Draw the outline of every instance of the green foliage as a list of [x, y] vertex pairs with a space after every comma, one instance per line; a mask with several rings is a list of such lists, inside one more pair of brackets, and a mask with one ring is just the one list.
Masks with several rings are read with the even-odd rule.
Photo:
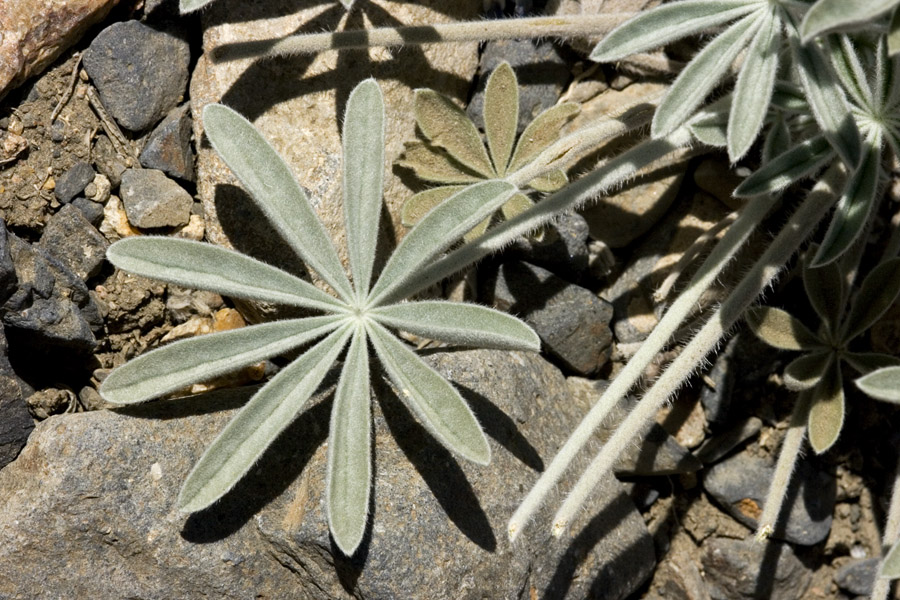
[[[431, 90], [421, 89], [416, 91], [414, 109], [417, 125], [425, 140], [409, 143], [398, 164], [413, 170], [421, 179], [442, 185], [416, 194], [404, 204], [401, 215], [402, 221], [407, 226], [414, 225], [436, 206], [468, 185], [479, 181], [503, 178], [527, 165], [559, 137], [560, 128], [578, 113], [578, 105], [565, 103], [550, 108], [538, 115], [525, 129], [516, 144], [519, 108], [518, 80], [509, 63], [504, 62], [496, 68], [489, 78], [485, 89], [483, 114], [487, 149], [473, 121], [449, 99]], [[568, 183], [567, 175], [560, 169], [555, 169], [528, 182], [525, 186], [540, 192], [556, 191]], [[509, 220], [534, 204], [526, 194], [518, 192], [501, 207], [500, 215]], [[489, 216], [466, 236], [467, 240], [475, 239], [486, 231], [491, 221]]]
[[[850, 342], [870, 327], [900, 295], [900, 259], [894, 258], [875, 267], [863, 281], [844, 318], [846, 295], [842, 270], [833, 262], [817, 269], [806, 263], [803, 270], [804, 287], [811, 304], [821, 323], [818, 333], [811, 332], [800, 320], [784, 311], [769, 307], [757, 307], [747, 312], [746, 321], [751, 330], [766, 343], [779, 349], [801, 351], [806, 354], [794, 360], [785, 368], [784, 379], [787, 387], [796, 391], [810, 391], [811, 397], [807, 426], [810, 444], [817, 453], [825, 452], [838, 438], [844, 419], [844, 396], [841, 368], [842, 360], [864, 374], [882, 366], [900, 365], [900, 358], [868, 352], [856, 352], [849, 349]], [[873, 390], [887, 380], [874, 377]], [[866, 389], [861, 382], [864, 378], [856, 383]]]
[[347, 347], [331, 413], [327, 474], [327, 516], [336, 545], [348, 556], [356, 550], [366, 530], [371, 482], [370, 346], [401, 399], [434, 437], [457, 455], [483, 465], [490, 461], [490, 448], [477, 420], [458, 392], [389, 330], [400, 329], [449, 343], [511, 349], [539, 350], [539, 339], [527, 325], [507, 314], [476, 305], [434, 301], [388, 302], [386, 297], [403, 297], [415, 291], [409, 287], [416, 274], [471, 228], [509, 200], [516, 188], [502, 181], [485, 181], [455, 194], [419, 222], [400, 243], [372, 285], [382, 197], [384, 114], [382, 94], [372, 79], [357, 86], [348, 99], [343, 136], [344, 211], [351, 282], [326, 231], [285, 163], [251, 124], [226, 106], [209, 104], [203, 111], [204, 127], [210, 141], [290, 247], [337, 294], [337, 298], [300, 279], [242, 254], [211, 245], [159, 237], [128, 238], [109, 247], [108, 258], [117, 266], [143, 276], [247, 299], [290, 304], [320, 311], [323, 315], [275, 322], [180, 341], [145, 354], [110, 373], [100, 389], [104, 398], [119, 405], [143, 402], [249, 364], [316, 342], [257, 392], [213, 442], [188, 476], [177, 500], [180, 509], [191, 513], [209, 506], [234, 486], [302, 409]]

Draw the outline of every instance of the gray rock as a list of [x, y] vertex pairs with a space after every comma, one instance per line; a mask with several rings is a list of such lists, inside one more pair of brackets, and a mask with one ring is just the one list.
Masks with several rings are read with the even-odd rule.
[[23, 337], [31, 347], [44, 350], [59, 348], [82, 353], [92, 352], [97, 344], [93, 331], [102, 326], [102, 317], [83, 280], [60, 262], [46, 253], [41, 247], [32, 246], [10, 233], [9, 238], [10, 251], [18, 281], [17, 289], [0, 309], [3, 323], [13, 332]]
[[10, 244], [5, 222], [0, 218], [0, 305], [4, 302], [16, 291], [18, 284], [15, 265], [11, 256], [10, 249]]
[[79, 210], [87, 221], [95, 227], [101, 223], [104, 215], [104, 206], [101, 204], [83, 197], [78, 197], [73, 200], [71, 204]]
[[186, 89], [190, 56], [188, 42], [168, 32], [157, 30], [133, 20], [113, 24], [103, 30], [93, 41], [84, 54], [83, 63], [105, 106], [121, 126], [132, 131], [141, 131], [155, 124], [177, 105]]
[[31, 390], [16, 375], [9, 362], [7, 341], [2, 326], [0, 326], [0, 469], [14, 460], [24, 446], [31, 432], [34, 428], [34, 422], [28, 410], [25, 400], [25, 394]]
[[174, 181], [170, 179], [161, 171], [153, 169], [128, 169], [123, 173], [120, 193], [128, 219], [132, 225], [142, 228], [177, 227], [188, 223], [193, 202], [191, 195]]
[[518, 597], [622, 599], [636, 591], [655, 564], [652, 542], [641, 517], [613, 479], [608, 479], [572, 531], [557, 540], [548, 534], [552, 508], [545, 508], [513, 547], [505, 540], [506, 519], [585, 409], [566, 400], [561, 373], [534, 354], [487, 351], [434, 352], [426, 359], [442, 373], [450, 373], [485, 427], [492, 445], [493, 461], [487, 468], [458, 461], [431, 438], [398, 401], [378, 385], [379, 402], [373, 403], [376, 460], [372, 523], [360, 551], [352, 558], [342, 557], [329, 539], [324, 510], [325, 449], [330, 403], [319, 394], [237, 488], [208, 510], [188, 516], [178, 513], [174, 498], [190, 467], [250, 394], [245, 388], [121, 410], [54, 416], [40, 423], [20, 457], [0, 474], [0, 596], [19, 599], [39, 596], [160, 598], [214, 596], [221, 598], [511, 598]]
[[702, 386], [700, 399], [709, 422], [715, 425], [724, 425], [734, 421], [741, 407], [754, 406], [769, 384], [767, 382], [771, 373], [780, 373], [786, 361], [782, 353], [775, 352], [751, 332], [742, 330], [729, 341], [723, 351], [717, 354], [712, 368], [708, 374], [716, 387]]
[[739, 540], [715, 536], [703, 543], [702, 565], [709, 594], [713, 600], [803, 600], [812, 580], [812, 573], [802, 564], [788, 544], [771, 541], [765, 544], [758, 543], [753, 539]]
[[834, 579], [838, 586], [843, 590], [851, 594], [864, 596], [868, 597], [872, 592], [873, 585], [879, 568], [880, 562], [880, 558], [869, 558], [867, 559], [855, 560], [842, 566], [835, 572]]
[[57, 180], [54, 192], [58, 200], [63, 203], [67, 203], [81, 193], [94, 179], [95, 173], [90, 163], [83, 161], [76, 163]]
[[[835, 478], [815, 468], [807, 461], [800, 460], [792, 477], [785, 500], [786, 507], [772, 537], [805, 546], [817, 544], [827, 538], [830, 531], [837, 487]], [[742, 453], [727, 459], [706, 471], [703, 483], [705, 490], [732, 516], [749, 527], [755, 528], [774, 473], [774, 467], [763, 459]]]
[[145, 146], [140, 155], [139, 159], [142, 167], [160, 170], [173, 177], [193, 182], [194, 174], [194, 156], [191, 148], [192, 124], [188, 103], [172, 110], [150, 135]]
[[121, 182], [122, 175], [128, 166], [124, 163], [122, 158], [115, 149], [108, 137], [104, 135], [98, 135], [94, 147], [92, 154], [95, 166], [99, 172], [107, 177], [112, 188], [118, 188]]
[[526, 237], [520, 238], [502, 253], [503, 259], [518, 259], [546, 269], [567, 280], [577, 283], [584, 277], [589, 261], [587, 224], [581, 216], [576, 213], [566, 213], [550, 226], [541, 240], [533, 240]]
[[82, 279], [86, 281], [98, 273], [105, 260], [105, 253], [109, 243], [90, 222], [78, 207], [71, 205], [65, 205], [48, 220], [38, 244], [48, 254], [54, 257]]
[[612, 315], [612, 307], [588, 290], [563, 280], [546, 270], [527, 263], [518, 261], [501, 263], [495, 277], [487, 281], [486, 301], [499, 309], [518, 316], [532, 326], [541, 339], [547, 351], [577, 375], [587, 375], [596, 371], [608, 360], [611, 350], [612, 336], [609, 326]]
[[504, 40], [490, 41], [485, 43], [479, 66], [479, 77], [475, 93], [468, 105], [467, 114], [479, 128], [483, 128], [483, 118], [484, 90], [488, 78], [495, 68], [504, 61], [510, 63], [516, 73], [519, 84], [519, 110], [518, 131], [520, 135], [524, 129], [538, 114], [555, 105], [564, 86], [570, 78], [569, 68], [552, 42], [537, 42], [525, 40]]

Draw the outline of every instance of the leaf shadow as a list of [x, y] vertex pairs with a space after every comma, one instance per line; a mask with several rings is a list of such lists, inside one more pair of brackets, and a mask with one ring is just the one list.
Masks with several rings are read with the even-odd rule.
[[[333, 89], [337, 90], [335, 124], [343, 114], [350, 92], [363, 79], [373, 77], [381, 81], [399, 81], [412, 88], [424, 85], [452, 94], [469, 88], [469, 81], [453, 73], [440, 70], [432, 66], [420, 45], [411, 45], [392, 52], [391, 57], [384, 60], [372, 60], [369, 49], [342, 49], [337, 52], [335, 66], [321, 73], [309, 76], [303, 76], [313, 65], [316, 55], [267, 57], [256, 59], [237, 79], [223, 95], [221, 101], [253, 121], [279, 103], [308, 94]], [[373, 3], [363, 2], [347, 15], [343, 31], [358, 31], [363, 40], [367, 34], [364, 30], [367, 20], [374, 27], [398, 27], [404, 24], [381, 7]], [[213, 59], [218, 62], [257, 56], [270, 48], [282, 38], [223, 44], [214, 50]], [[333, 6], [298, 27], [294, 34], [316, 33], [336, 30], [344, 16], [344, 9], [337, 3]], [[242, 20], [255, 20], [261, 17], [249, 11]], [[434, 2], [432, 8], [440, 11], [440, 3]], [[267, 90], [263, 95], [259, 93], [260, 89]], [[397, 58], [402, 52], [402, 61]]]
[[488, 552], [494, 552], [498, 546], [489, 521], [473, 489], [454, 456], [430, 435], [424, 427], [418, 423], [407, 408], [388, 385], [376, 377], [373, 383], [387, 426], [398, 446], [425, 482], [444, 511], [457, 528], [473, 542]]

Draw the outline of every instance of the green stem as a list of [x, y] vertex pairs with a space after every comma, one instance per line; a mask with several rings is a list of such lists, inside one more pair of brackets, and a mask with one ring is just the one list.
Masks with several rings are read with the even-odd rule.
[[311, 54], [337, 49], [355, 49], [436, 43], [556, 37], [562, 39], [595, 37], [607, 33], [620, 24], [634, 16], [632, 12], [592, 15], [574, 15], [473, 21], [419, 26], [405, 26], [313, 34], [303, 34], [274, 39], [226, 44], [214, 49], [215, 60], [229, 60], [260, 57]]
[[757, 541], [764, 541], [774, 532], [794, 469], [801, 452], [801, 448], [806, 435], [811, 392], [804, 390], [798, 396], [791, 417], [788, 429], [784, 438], [774, 473], [764, 504], [762, 513], [759, 519], [756, 537]]
[[554, 518], [553, 534], [558, 537], [568, 526], [601, 479], [613, 466], [621, 453], [643, 430], [647, 422], [653, 419], [659, 409], [674, 393], [721, 340], [729, 329], [735, 325], [762, 290], [770, 284], [836, 200], [839, 180], [843, 177], [843, 168], [837, 162], [816, 185], [775, 239], [716, 312], [704, 325], [639, 402], [596, 456], [573, 488]]

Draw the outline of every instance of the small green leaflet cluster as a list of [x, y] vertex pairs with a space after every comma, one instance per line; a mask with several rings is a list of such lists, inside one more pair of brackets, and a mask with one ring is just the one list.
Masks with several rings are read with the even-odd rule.
[[[571, 103], [559, 104], [541, 113], [526, 127], [516, 144], [519, 109], [519, 90], [516, 75], [508, 63], [502, 62], [490, 76], [485, 88], [483, 115], [487, 149], [471, 119], [448, 98], [430, 89], [420, 89], [415, 92], [414, 113], [418, 129], [426, 140], [407, 143], [405, 151], [397, 164], [411, 169], [423, 180], [442, 185], [416, 194], [404, 204], [401, 215], [403, 224], [411, 227], [433, 208], [467, 186], [480, 181], [501, 179], [528, 164], [559, 137], [562, 126], [579, 112], [578, 105]], [[557, 169], [528, 182], [527, 187], [540, 192], [555, 192], [569, 182], [563, 170]], [[500, 208], [503, 218], [510, 219], [531, 207], [534, 202], [520, 191]], [[480, 237], [489, 226], [492, 217], [487, 217], [466, 236], [467, 241]]]
[[336, 545], [348, 556], [356, 550], [366, 530], [371, 484], [371, 452], [370, 347], [403, 402], [437, 440], [460, 457], [485, 465], [490, 461], [490, 447], [475, 417], [458, 392], [390, 331], [397, 329], [452, 344], [539, 351], [539, 339], [527, 325], [512, 316], [478, 305], [440, 301], [400, 301], [420, 291], [413, 282], [416, 274], [440, 256], [453, 243], [510, 199], [517, 189], [504, 181], [489, 181], [466, 188], [423, 217], [396, 248], [372, 284], [382, 200], [384, 161], [384, 110], [381, 90], [372, 79], [358, 85], [348, 99], [343, 131], [343, 204], [351, 280], [347, 277], [331, 239], [287, 165], [250, 122], [227, 107], [213, 104], [203, 108], [203, 126], [212, 146], [220, 154], [291, 249], [334, 290], [334, 297], [301, 279], [245, 255], [208, 244], [158, 237], [127, 238], [112, 245], [106, 255], [116, 267], [151, 278], [247, 299], [298, 306], [322, 312], [320, 316], [272, 322], [176, 342], [139, 357], [110, 373], [99, 391], [110, 403], [140, 403], [319, 340], [262, 387], [215, 439], [188, 476], [177, 499], [181, 511], [197, 512], [218, 500], [239, 481], [303, 407], [347, 347], [330, 417], [326, 492], [327, 518]]
[[[849, 350], [850, 342], [871, 327], [900, 295], [900, 259], [894, 258], [876, 266], [863, 281], [854, 300], [844, 315], [848, 293], [842, 271], [835, 262], [816, 269], [804, 263], [803, 280], [805, 290], [815, 312], [822, 322], [817, 334], [810, 330], [797, 318], [782, 310], [771, 307], [758, 307], [748, 311], [746, 318], [749, 328], [763, 341], [776, 348], [805, 353], [787, 365], [784, 372], [784, 384], [790, 389], [807, 395], [810, 402], [807, 428], [810, 445], [818, 454], [827, 451], [838, 438], [843, 424], [845, 409], [841, 362], [845, 362], [860, 373], [868, 374], [884, 367], [900, 366], [900, 359], [890, 355]], [[873, 388], [879, 389], [882, 382], [879, 375], [875, 378]], [[870, 384], [860, 383], [864, 390]]]

